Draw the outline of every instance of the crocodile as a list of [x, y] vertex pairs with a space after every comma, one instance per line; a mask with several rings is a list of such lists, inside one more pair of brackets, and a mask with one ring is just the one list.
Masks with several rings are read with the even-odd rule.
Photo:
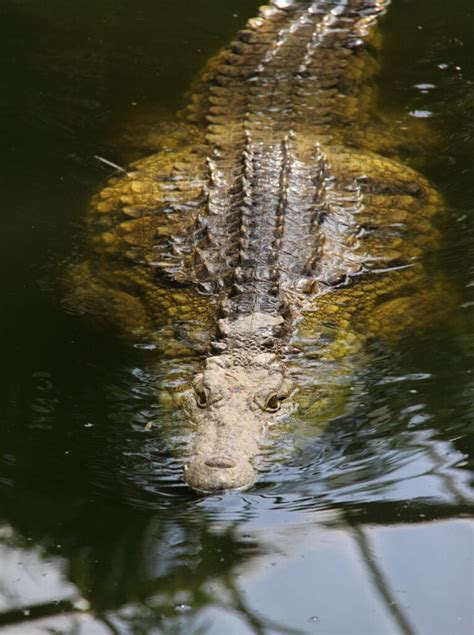
[[164, 370], [160, 395], [171, 395], [170, 408], [180, 408], [183, 424], [193, 425], [192, 441], [184, 462], [184, 480], [197, 491], [211, 492], [248, 487], [256, 481], [258, 458], [272, 431], [302, 412], [328, 423], [346, 394], [353, 364], [361, 363], [369, 341], [398, 339], [405, 331], [428, 325], [448, 302], [449, 288], [432, 264], [441, 238], [435, 221], [444, 209], [441, 196], [414, 164], [426, 135], [417, 122], [380, 112], [374, 84], [382, 41], [376, 26], [389, 0], [270, 0], [223, 51], [211, 60], [191, 88], [189, 99], [174, 121], [162, 124], [154, 132], [157, 151], [116, 172], [93, 198], [86, 224], [89, 257], [68, 267], [67, 304], [123, 334], [152, 342]]

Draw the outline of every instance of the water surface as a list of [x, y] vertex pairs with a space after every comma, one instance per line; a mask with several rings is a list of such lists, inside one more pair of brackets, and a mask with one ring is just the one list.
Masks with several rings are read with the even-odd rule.
[[[383, 25], [386, 47], [379, 85], [383, 106], [431, 120], [443, 136], [442, 152], [430, 157], [425, 171], [447, 198], [447, 217], [441, 261], [459, 293], [455, 315], [442, 327], [402, 340], [394, 353], [380, 352], [360, 379], [350, 416], [339, 416], [321, 436], [296, 431], [280, 448], [273, 464], [265, 463], [260, 482], [250, 491], [200, 498], [182, 484], [180, 465], [172, 451], [180, 436], [156, 405], [152, 352], [136, 349], [99, 334], [62, 308], [56, 282], [67, 258], [81, 250], [81, 220], [89, 197], [113, 170], [107, 162], [122, 164], [136, 155], [132, 136], [123, 133], [124, 122], [140, 119], [143, 111], [172, 112], [180, 103], [182, 93], [207, 58], [224, 44], [257, 8], [255, 0], [98, 1], [78, 4], [63, 1], [4, 0], [0, 9], [2, 59], [0, 125], [2, 140], [2, 258], [0, 474], [0, 634], [21, 635], [46, 632], [96, 634], [309, 634], [378, 635], [396, 633], [467, 635], [474, 632], [473, 442], [474, 438], [474, 181], [472, 170], [474, 155], [474, 11], [470, 0], [394, 0]], [[159, 424], [162, 434], [144, 430], [149, 421]], [[33, 620], [39, 610], [55, 617]]]

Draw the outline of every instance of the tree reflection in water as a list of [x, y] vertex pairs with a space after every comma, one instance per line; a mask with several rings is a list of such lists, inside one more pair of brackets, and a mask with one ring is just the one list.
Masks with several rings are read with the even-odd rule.
[[[458, 518], [472, 512], [472, 504], [461, 490], [449, 504], [437, 506], [420, 502], [345, 504], [330, 511], [318, 507], [316, 500], [302, 499], [308, 509], [295, 511], [295, 525], [288, 527], [259, 528], [251, 525], [257, 518], [250, 496], [236, 495], [243, 506], [238, 514], [216, 514], [215, 510], [226, 502], [211, 499], [186, 502], [178, 515], [172, 503], [157, 512], [142, 512], [123, 507], [59, 497], [55, 500], [24, 496], [21, 503], [5, 497], [1, 504], [15, 530], [3, 533], [2, 547], [23, 552], [39, 548], [46, 567], [55, 567], [69, 585], [69, 594], [43, 603], [43, 612], [51, 615], [71, 611], [71, 630], [74, 623], [72, 612], [86, 605], [73, 603], [80, 599], [88, 601], [88, 613], [113, 634], [206, 634], [212, 632], [212, 620], [218, 615], [220, 624], [238, 625], [234, 632], [259, 635], [308, 633], [313, 631], [287, 625], [259, 610], [246, 588], [246, 581], [263, 574], [280, 556], [290, 562], [295, 554], [308, 553], [312, 550], [330, 551], [332, 541], [340, 552], [351, 548], [357, 555], [357, 576], [370, 581], [365, 592], [371, 601], [383, 605], [395, 632], [417, 633], [394, 590], [389, 561], [375, 549], [372, 539], [387, 529], [404, 528], [436, 518]], [[37, 607], [23, 605], [19, 608], [32, 611], [29, 617], [39, 617]], [[331, 579], [330, 572], [322, 570], [316, 573], [320, 581]], [[23, 621], [21, 635], [28, 635], [28, 623]], [[276, 497], [267, 504], [277, 510], [278, 502]], [[8, 613], [4, 612], [3, 624], [8, 622]], [[54, 628], [55, 618], [49, 622]]]

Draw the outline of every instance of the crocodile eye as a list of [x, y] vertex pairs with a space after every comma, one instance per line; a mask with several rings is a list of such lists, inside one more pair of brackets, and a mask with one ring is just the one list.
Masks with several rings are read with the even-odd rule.
[[281, 404], [283, 402], [290, 396], [290, 388], [288, 384], [284, 383], [278, 388], [276, 392], [263, 393], [257, 393], [254, 398], [257, 405], [263, 410], [267, 412], [274, 413], [280, 410]]
[[209, 400], [209, 391], [204, 385], [203, 379], [203, 375], [199, 374], [194, 378], [193, 384], [194, 392], [197, 404], [199, 407], [204, 408], [208, 406]]
[[280, 408], [280, 403], [281, 399], [279, 397], [276, 393], [271, 393], [271, 394], [267, 396], [267, 398], [265, 402], [265, 410], [269, 412], [277, 412]]
[[197, 405], [202, 408], [208, 407], [207, 406], [209, 402], [209, 394], [208, 390], [201, 386], [195, 388], [195, 393]]

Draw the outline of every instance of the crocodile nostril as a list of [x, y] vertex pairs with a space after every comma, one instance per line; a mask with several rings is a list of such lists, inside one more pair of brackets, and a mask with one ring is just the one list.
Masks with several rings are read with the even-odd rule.
[[224, 468], [228, 469], [236, 467], [235, 461], [234, 461], [228, 457], [222, 456], [217, 456], [206, 460], [205, 465], [212, 468]]

